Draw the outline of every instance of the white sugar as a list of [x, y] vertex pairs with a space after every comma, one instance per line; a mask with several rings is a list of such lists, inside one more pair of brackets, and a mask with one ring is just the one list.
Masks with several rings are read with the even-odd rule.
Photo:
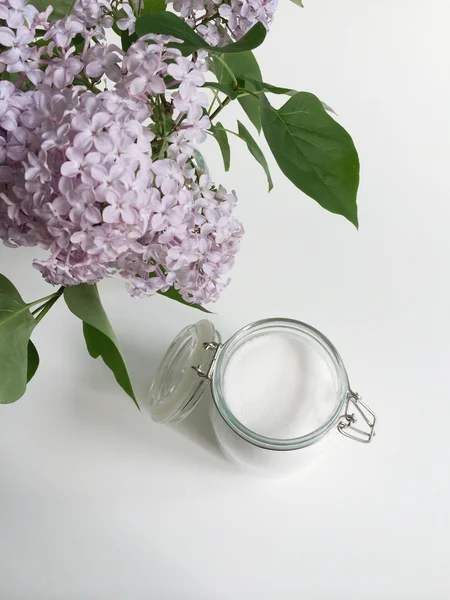
[[224, 396], [229, 409], [240, 422], [255, 433], [272, 438], [285, 439], [306, 435], [324, 423], [333, 410], [336, 400], [336, 380], [323, 351], [304, 338], [288, 333], [277, 332], [260, 335], [244, 343], [232, 355], [226, 368], [224, 380]]

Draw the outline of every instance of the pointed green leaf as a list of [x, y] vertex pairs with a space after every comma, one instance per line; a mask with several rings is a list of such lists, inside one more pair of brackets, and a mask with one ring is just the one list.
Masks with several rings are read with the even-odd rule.
[[267, 34], [267, 31], [264, 25], [260, 22], [258, 22], [241, 38], [237, 41], [221, 47], [213, 46], [208, 46], [208, 52], [213, 53], [220, 54], [224, 53], [228, 55], [244, 53], [260, 46], [264, 41]]
[[184, 300], [179, 291], [172, 287], [165, 292], [159, 291], [158, 294], [166, 297], [176, 301], [189, 307], [194, 308], [206, 313], [213, 314], [205, 308], [198, 304], [191, 303]]
[[344, 216], [357, 227], [358, 223], [356, 198], [359, 181], [359, 158], [351, 137], [325, 110], [317, 97], [307, 92], [296, 93], [280, 110], [273, 109], [264, 94], [260, 95], [263, 131], [273, 154], [281, 170], [298, 188], [315, 200], [325, 209]]
[[[230, 66], [237, 79], [250, 79], [258, 81], [262, 79], [261, 72], [257, 61], [253, 53], [251, 51], [235, 56], [231, 55], [226, 57], [227, 64]], [[260, 108], [258, 99], [251, 95], [248, 95], [238, 99], [239, 103], [259, 133], [261, 130], [261, 123]], [[249, 90], [254, 91], [253, 86], [249, 85]]]
[[241, 122], [237, 120], [238, 126], [238, 133], [240, 138], [245, 141], [250, 152], [257, 161], [263, 168], [266, 174], [268, 182], [268, 186], [269, 192], [273, 189], [273, 184], [267, 162], [260, 148], [255, 141], [249, 132]]
[[122, 388], [133, 400], [139, 408], [124, 360], [119, 349], [117, 340], [100, 300], [97, 285], [82, 284], [65, 288], [64, 295], [66, 303], [71, 312], [83, 321], [83, 329], [87, 348], [91, 356], [95, 358], [101, 356], [105, 363], [112, 371], [118, 383]]
[[165, 0], [144, 0], [143, 7], [143, 13], [154, 12], [165, 11], [166, 9], [166, 4]]
[[218, 143], [222, 154], [224, 165], [225, 171], [228, 171], [230, 167], [230, 148], [227, 133], [224, 129], [222, 124], [219, 121], [216, 125], [212, 125], [210, 130]]
[[50, 4], [54, 8], [49, 18], [52, 20], [58, 19], [70, 14], [72, 11], [76, 0], [53, 0], [53, 2], [50, 0], [33, 0], [32, 4], [37, 8], [39, 12], [44, 12]]
[[[258, 63], [252, 52], [248, 51], [235, 55], [227, 55], [221, 57], [229, 67], [237, 79], [257, 81], [261, 81], [262, 77]], [[252, 123], [259, 132], [261, 131], [261, 125], [260, 108], [258, 98], [248, 95], [237, 99]], [[213, 60], [210, 68], [220, 83], [233, 88], [233, 81], [229, 73], [221, 63], [217, 60]], [[250, 83], [249, 90], [254, 91], [253, 87]]]
[[140, 36], [151, 33], [170, 35], [182, 41], [182, 44], [174, 43], [170, 45], [179, 48], [183, 55], [187, 56], [198, 50], [206, 50], [211, 53], [241, 53], [256, 47], [260, 45], [264, 40], [266, 36], [266, 30], [262, 23], [257, 23], [238, 41], [222, 47], [215, 47], [208, 45], [206, 41], [200, 36], [182, 19], [173, 13], [167, 12], [155, 12], [143, 14], [136, 19], [136, 34]]
[[289, 88], [275, 86], [267, 83], [249, 78], [243, 78], [243, 83], [245, 88], [250, 83], [252, 87], [252, 91], [261, 92], [268, 92], [276, 94], [293, 95], [298, 92]]
[[28, 345], [28, 353], [27, 351], [28, 356], [27, 369], [27, 383], [31, 380], [35, 374], [39, 365], [40, 360], [39, 359], [39, 355], [35, 346], [31, 340], [29, 340]]
[[292, 2], [298, 6], [303, 8], [304, 6], [302, 2], [302, 0], [291, 0]]
[[333, 108], [332, 108], [326, 103], [322, 101], [322, 103], [321, 101], [323, 108], [328, 112], [337, 115]]
[[0, 274], [0, 404], [12, 403], [20, 398], [25, 391], [27, 382], [28, 360], [28, 344], [31, 333], [36, 323], [29, 309], [12, 283], [4, 276]]

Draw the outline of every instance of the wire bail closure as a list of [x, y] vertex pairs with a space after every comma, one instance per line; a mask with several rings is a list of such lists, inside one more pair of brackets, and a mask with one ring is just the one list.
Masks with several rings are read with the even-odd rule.
[[221, 344], [217, 342], [212, 341], [210, 342], [204, 342], [203, 347], [207, 353], [206, 358], [205, 365], [192, 365], [191, 367], [197, 374], [201, 379], [211, 379], [211, 377], [218, 351], [221, 345]]
[[[347, 400], [345, 412], [340, 418], [337, 427], [340, 433], [349, 438], [362, 443], [370, 443], [375, 435], [376, 414], [362, 401], [361, 396], [350, 389], [347, 394]], [[367, 425], [368, 430], [360, 429], [354, 425], [358, 422], [359, 418]], [[356, 408], [356, 413], [352, 412]]]

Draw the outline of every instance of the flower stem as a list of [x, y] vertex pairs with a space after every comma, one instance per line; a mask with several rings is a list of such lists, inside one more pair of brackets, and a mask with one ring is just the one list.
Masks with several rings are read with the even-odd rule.
[[39, 299], [27, 304], [27, 307], [31, 307], [37, 305], [37, 304], [41, 304], [53, 298], [57, 295], [59, 294], [59, 295], [63, 292], [60, 292], [61, 288], [56, 292], [54, 292], [54, 293]]
[[16, 89], [17, 88], [20, 88], [20, 86], [26, 77], [26, 73], [22, 73], [17, 80], [15, 84]]
[[245, 88], [239, 88], [238, 92], [245, 92], [245, 94], [251, 95], [259, 99], [259, 94], [250, 90], [249, 90]]
[[217, 54], [216, 56], [217, 60], [221, 63], [225, 70], [227, 71], [231, 78], [233, 83], [233, 87], [236, 88], [238, 87], [238, 83], [236, 78], [233, 72], [229, 66], [226, 62], [222, 57], [221, 55]]
[[210, 116], [210, 120], [214, 119], [221, 111], [224, 108], [231, 102], [231, 98], [229, 97], [227, 97], [215, 111]]
[[235, 136], [241, 139], [238, 133], [228, 129], [224, 127], [220, 127], [216, 126], [217, 129], [226, 132]]
[[40, 306], [34, 311], [31, 313], [35, 316], [36, 324], [40, 322], [40, 321], [47, 313], [52, 307], [63, 293], [65, 287], [61, 286], [58, 291], [53, 294], [34, 303], [32, 305], [42, 301], [46, 299], [46, 302]]
[[218, 92], [217, 90], [213, 89], [213, 98], [210, 106], [208, 110], [207, 111], [208, 116], [211, 114], [213, 107], [216, 101], [220, 104], [220, 102]]

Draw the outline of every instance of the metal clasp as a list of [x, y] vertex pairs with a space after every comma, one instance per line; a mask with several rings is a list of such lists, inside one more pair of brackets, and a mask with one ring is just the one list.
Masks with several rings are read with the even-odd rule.
[[[347, 400], [345, 412], [340, 418], [337, 427], [340, 433], [356, 441], [364, 443], [370, 443], [375, 434], [376, 415], [362, 400], [360, 395], [354, 392], [349, 388], [347, 395]], [[358, 422], [358, 418], [361, 418], [368, 427], [366, 431], [353, 426]], [[355, 408], [358, 413], [352, 412]]]
[[210, 379], [213, 371], [216, 357], [221, 344], [217, 342], [212, 341], [210, 342], [206, 342], [202, 345], [207, 352], [205, 353], [207, 358], [205, 361], [206, 365], [198, 365], [196, 366], [192, 365], [191, 368], [197, 373], [200, 378], [205, 379]]

